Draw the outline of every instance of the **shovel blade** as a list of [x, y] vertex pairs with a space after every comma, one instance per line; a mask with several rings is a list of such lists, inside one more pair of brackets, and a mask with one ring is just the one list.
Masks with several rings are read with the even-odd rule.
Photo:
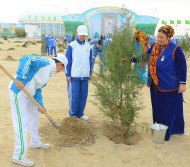
[[55, 122], [51, 120], [49, 120], [50, 124], [55, 128], [59, 130], [64, 131], [65, 130], [64, 127]]

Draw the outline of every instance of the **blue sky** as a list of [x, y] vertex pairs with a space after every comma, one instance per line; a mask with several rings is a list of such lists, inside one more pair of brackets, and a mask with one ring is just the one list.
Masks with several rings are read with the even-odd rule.
[[158, 17], [162, 19], [184, 19], [182, 20], [188, 19], [190, 20], [189, 4], [189, 0], [4, 0], [2, 3], [0, 13], [0, 22], [8, 22], [17, 23], [19, 16], [24, 13], [28, 11], [32, 11], [34, 9], [39, 7], [43, 8], [43, 5], [47, 4], [58, 7], [60, 11], [61, 10], [66, 10], [69, 14], [74, 13], [81, 13], [90, 8], [104, 6], [115, 6], [120, 7], [124, 4], [127, 8], [135, 12], [140, 15], [147, 15], [154, 16]]

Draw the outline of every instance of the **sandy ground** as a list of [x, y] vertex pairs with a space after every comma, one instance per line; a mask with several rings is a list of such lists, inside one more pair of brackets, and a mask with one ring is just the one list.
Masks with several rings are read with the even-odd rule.
[[[150, 131], [142, 133], [142, 139], [135, 145], [115, 144], [102, 134], [101, 126], [106, 120], [106, 119], [98, 108], [91, 103], [94, 88], [91, 83], [89, 87], [89, 96], [87, 106], [85, 112], [90, 118], [97, 130], [96, 134], [97, 136], [96, 143], [90, 146], [84, 146], [64, 147], [57, 149], [55, 146], [48, 150], [28, 150], [28, 158], [36, 162], [36, 167], [153, 167], [151, 166], [158, 167], [189, 167], [190, 161], [190, 114], [189, 110], [190, 106], [190, 92], [189, 71], [188, 76], [187, 90], [184, 95], [186, 103], [184, 105], [185, 123], [186, 121], [185, 135], [179, 136], [172, 136], [170, 141], [160, 145], [153, 143]], [[19, 166], [12, 163], [11, 160], [14, 142], [10, 108], [8, 94], [8, 85], [10, 80], [0, 69], [0, 167], [14, 167]], [[65, 76], [62, 74], [55, 74], [43, 91], [44, 103], [49, 113], [55, 120], [59, 121], [68, 115], [68, 100], [66, 88]], [[0, 62], [10, 73], [14, 75], [19, 61], [10, 61], [4, 60], [8, 55], [17, 60], [23, 55], [30, 54], [40, 54], [40, 44], [35, 45], [31, 45], [26, 48], [21, 47], [22, 43], [16, 43], [9, 41], [0, 40], [5, 44], [0, 44]], [[139, 112], [138, 122], [144, 122], [151, 124], [152, 119], [151, 110], [149, 91], [148, 87], [144, 87], [142, 91], [143, 95], [143, 102], [146, 108]], [[40, 115], [40, 126], [42, 126], [48, 121], [44, 115]], [[6, 50], [10, 48], [15, 48], [15, 50]], [[188, 59], [188, 66], [190, 66], [190, 62]]]

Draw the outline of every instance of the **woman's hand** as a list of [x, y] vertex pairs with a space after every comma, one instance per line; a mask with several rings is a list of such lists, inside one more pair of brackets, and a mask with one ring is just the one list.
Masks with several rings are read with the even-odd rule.
[[180, 84], [179, 86], [178, 93], [184, 93], [186, 89], [186, 84]]

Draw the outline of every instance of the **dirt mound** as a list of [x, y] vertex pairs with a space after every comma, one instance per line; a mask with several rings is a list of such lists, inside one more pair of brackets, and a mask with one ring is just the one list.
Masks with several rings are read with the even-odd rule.
[[16, 61], [12, 56], [8, 56], [3, 60], [10, 61]]
[[94, 131], [92, 126], [86, 122], [83, 121], [75, 117], [67, 117], [69, 118], [64, 118], [60, 124], [64, 127], [65, 131], [63, 132], [60, 131], [56, 129], [49, 124], [47, 124], [43, 127], [41, 128], [40, 132], [43, 137], [46, 141], [51, 143], [55, 145], [55, 146], [62, 147], [66, 146], [69, 147], [76, 145], [93, 145], [91, 144], [95, 143], [95, 136]]
[[36, 43], [32, 41], [26, 41], [22, 46], [22, 47], [26, 47], [30, 45], [36, 45]]
[[143, 139], [142, 138], [140, 134], [141, 133], [136, 132], [136, 131], [132, 133], [128, 136], [126, 136], [126, 129], [124, 127], [120, 127], [112, 124], [107, 123], [103, 123], [102, 126], [103, 134], [112, 141], [117, 144], [124, 143], [122, 144], [132, 145], [136, 144], [139, 140]]

